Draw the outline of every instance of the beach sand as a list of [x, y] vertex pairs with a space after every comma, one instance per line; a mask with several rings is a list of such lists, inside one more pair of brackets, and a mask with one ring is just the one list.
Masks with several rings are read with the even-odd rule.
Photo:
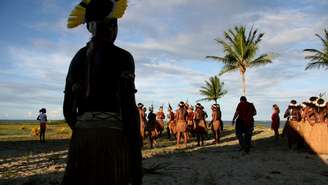
[[[227, 126], [221, 144], [211, 145], [213, 140], [208, 140], [204, 146], [196, 147], [195, 140], [188, 144], [187, 149], [182, 146], [177, 149], [173, 141], [168, 141], [165, 139], [160, 140], [157, 148], [151, 150], [147, 144], [143, 150], [144, 162], [144, 167], [149, 168], [155, 165], [162, 166], [153, 174], [145, 174], [144, 181], [144, 185], [185, 185], [189, 184], [210, 185], [239, 185], [237, 184], [266, 185], [321, 185], [328, 184], [328, 155], [323, 155], [319, 156], [311, 153], [307, 150], [298, 151], [294, 149], [288, 150], [286, 142], [282, 139], [275, 143], [272, 131], [268, 128], [260, 126], [255, 129], [253, 146], [249, 155], [239, 151], [239, 147], [232, 127]], [[46, 145], [42, 145], [35, 141], [22, 141], [0, 142], [0, 184], [17, 185], [28, 184], [39, 185], [43, 184], [51, 185], [60, 184], [64, 169], [67, 154], [68, 140], [64, 139], [56, 140], [48, 141]]]

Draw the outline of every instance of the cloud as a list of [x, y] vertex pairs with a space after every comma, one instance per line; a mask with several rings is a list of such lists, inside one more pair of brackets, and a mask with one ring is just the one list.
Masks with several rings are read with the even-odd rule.
[[[143, 0], [131, 0], [125, 16], [119, 23], [119, 32], [117, 44], [131, 52], [135, 58], [136, 66], [136, 85], [138, 89], [137, 100], [147, 105], [153, 104], [157, 106], [169, 102], [173, 104], [186, 99], [193, 103], [200, 98], [198, 91], [200, 86], [211, 76], [216, 74], [223, 65], [204, 59], [208, 55], [222, 55], [222, 48], [215, 43], [214, 39], [223, 36], [223, 32], [228, 29], [240, 24], [245, 25], [249, 28], [253, 25], [265, 34], [259, 53], [268, 52], [274, 52], [279, 53], [279, 58], [275, 59], [273, 64], [247, 71], [248, 93], [251, 101], [255, 102], [259, 110], [259, 119], [270, 119], [271, 105], [276, 102], [282, 106], [288, 103], [289, 99], [294, 97], [300, 100], [324, 90], [327, 82], [319, 81], [324, 77], [324, 72], [303, 71], [307, 62], [302, 51], [303, 47], [311, 47], [315, 48], [319, 46], [313, 33], [320, 33], [326, 24], [328, 16], [324, 11], [315, 11], [326, 4], [318, 4], [314, 1], [293, 1], [293, 6], [288, 2], [283, 1], [265, 2], [256, 0], [250, 1], [208, 0], [204, 1], [194, 0], [169, 0], [165, 1]], [[40, 106], [49, 105], [49, 113], [54, 117], [61, 117], [62, 92], [69, 62], [78, 49], [84, 46], [88, 39], [89, 35], [84, 26], [71, 30], [66, 29], [66, 14], [62, 11], [73, 8], [73, 3], [69, 3], [63, 10], [49, 12], [53, 15], [57, 15], [55, 20], [46, 18], [33, 23], [28, 28], [38, 33], [30, 38], [30, 42], [24, 45], [14, 44], [7, 49], [11, 65], [0, 72], [0, 83], [0, 103], [18, 115], [26, 115], [26, 112], [37, 111]], [[224, 119], [230, 120], [241, 93], [241, 81], [239, 73], [231, 73], [220, 77], [229, 93], [220, 102], [223, 106]], [[44, 4], [44, 9], [58, 10], [57, 1], [47, 0], [48, 4]], [[210, 102], [204, 102], [205, 106], [210, 107]], [[311, 88], [305, 87], [304, 84], [311, 85]], [[2, 108], [1, 112], [6, 111]]]

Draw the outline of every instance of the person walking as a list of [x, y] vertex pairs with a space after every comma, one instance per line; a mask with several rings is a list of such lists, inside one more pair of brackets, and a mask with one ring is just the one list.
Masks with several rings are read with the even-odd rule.
[[254, 129], [254, 119], [253, 117], [257, 114], [255, 106], [252, 103], [248, 102], [246, 97], [242, 96], [240, 99], [240, 103], [238, 105], [232, 121], [232, 125], [234, 126], [235, 124], [235, 130], [237, 138], [238, 138], [241, 149], [239, 150], [244, 151], [248, 154], [250, 151], [252, 134]]

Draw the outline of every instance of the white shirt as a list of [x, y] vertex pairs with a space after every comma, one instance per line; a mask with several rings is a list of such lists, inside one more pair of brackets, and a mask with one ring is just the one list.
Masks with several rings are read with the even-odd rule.
[[47, 115], [44, 113], [42, 113], [39, 115], [40, 123], [44, 123], [47, 122]]

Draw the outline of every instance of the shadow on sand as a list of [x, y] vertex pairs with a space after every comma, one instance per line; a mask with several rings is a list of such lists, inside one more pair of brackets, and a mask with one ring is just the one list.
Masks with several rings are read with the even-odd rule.
[[[286, 185], [303, 184], [320, 185], [328, 183], [328, 166], [324, 161], [307, 149], [300, 150], [288, 149], [286, 141], [282, 139], [275, 141], [273, 137], [263, 138], [254, 140], [250, 154], [245, 154], [239, 151], [239, 146], [235, 142], [234, 131], [229, 130], [222, 135], [227, 136], [222, 141], [220, 145], [214, 145], [208, 144], [201, 147], [189, 147], [159, 154], [155, 154], [151, 157], [144, 160], [144, 166], [149, 167], [155, 164], [162, 164], [163, 168], [158, 170], [158, 174], [146, 174], [144, 178], [144, 185], [162, 185], [164, 181], [166, 185], [181, 184], [202, 184], [206, 185], [239, 184], [277, 184]], [[4, 143], [0, 143], [1, 150], [5, 146], [4, 150], [13, 150], [18, 146], [23, 153], [17, 154], [12, 153], [12, 158], [17, 157], [24, 157], [24, 153], [33, 153], [32, 158], [23, 163], [11, 167], [7, 167], [11, 173], [21, 173], [30, 171], [38, 168], [50, 171], [44, 174], [24, 177], [10, 176], [2, 166], [0, 172], [4, 174], [0, 180], [0, 184], [5, 185], [32, 185], [49, 184], [53, 185], [60, 184], [64, 169], [68, 144], [67, 140], [58, 140], [54, 141], [48, 141], [44, 146], [35, 141], [28, 141]], [[33, 159], [33, 155], [41, 155], [40, 160]], [[4, 164], [6, 160], [1, 156], [1, 163]], [[261, 134], [261, 130], [254, 133], [254, 135]], [[38, 145], [40, 146], [30, 148], [29, 145]], [[42, 153], [48, 153], [43, 156]], [[164, 149], [165, 146], [160, 146]], [[16, 162], [12, 161], [9, 164]]]

